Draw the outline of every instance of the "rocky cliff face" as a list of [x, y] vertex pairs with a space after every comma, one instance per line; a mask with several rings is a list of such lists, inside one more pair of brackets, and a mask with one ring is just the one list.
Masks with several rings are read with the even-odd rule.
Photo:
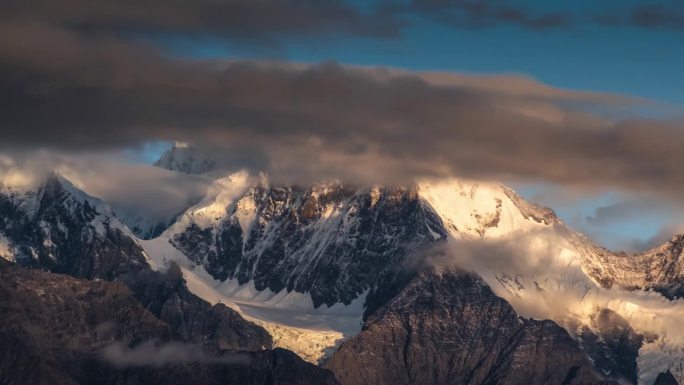
[[174, 333], [186, 341], [191, 341], [201, 344], [203, 348], [215, 352], [226, 351], [256, 351], [273, 347], [272, 337], [262, 328], [244, 320], [238, 313], [222, 304], [211, 305], [190, 292], [187, 287], [179, 267], [175, 264], [171, 264], [169, 270], [163, 273], [148, 270], [132, 273], [120, 278], [131, 290], [138, 301], [149, 311], [159, 319], [169, 325]]
[[419, 273], [398, 295], [368, 318], [360, 334], [345, 342], [326, 364], [343, 385], [368, 384], [599, 384], [604, 381], [594, 371], [577, 344], [563, 329], [553, 322], [520, 319], [508, 303], [494, 295], [478, 277], [467, 273], [429, 269]]
[[614, 312], [607, 309], [597, 309], [596, 313], [592, 315], [589, 324], [581, 326], [577, 333], [579, 342], [583, 349], [591, 359], [595, 367], [605, 374], [617, 379], [631, 383], [636, 385], [638, 378], [637, 358], [640, 349], [646, 339], [643, 335], [636, 333], [626, 320]]
[[132, 234], [114, 215], [106, 204], [80, 191], [59, 175], [53, 174], [42, 184], [29, 189], [15, 190], [8, 188], [0, 188], [0, 235], [7, 240], [10, 258], [22, 265], [89, 279], [97, 278], [110, 280], [118, 275], [148, 267], [144, 253]]
[[[5, 299], [0, 303], [0, 384], [56, 384], [83, 385], [95, 383], [110, 384], [305, 384], [335, 384], [331, 373], [304, 362], [291, 352], [279, 350], [260, 350], [252, 352], [214, 351], [203, 349], [201, 345], [220, 346], [226, 339], [226, 329], [241, 321], [235, 318], [232, 323], [209, 327], [216, 332], [183, 336], [175, 333], [184, 329], [170, 325], [145, 308], [121, 282], [87, 281], [41, 271], [25, 269], [0, 260], [0, 296]], [[256, 325], [243, 326], [248, 329], [257, 330]], [[206, 341], [212, 338], [217, 341], [213, 344]]]
[[173, 227], [172, 243], [197, 264], [202, 264], [213, 277], [220, 280], [236, 277], [241, 284], [253, 280], [257, 290], [269, 289], [276, 292], [286, 289], [310, 294], [316, 307], [322, 304], [348, 303], [373, 287], [378, 278], [401, 265], [408, 255], [446, 237], [446, 233], [439, 218], [412, 189], [373, 189], [363, 190], [349, 189], [337, 184], [305, 188], [256, 186], [248, 188], [232, 202], [223, 207], [223, 214], [208, 225], [201, 221], [202, 205], [185, 214], [183, 226]]
[[603, 248], [593, 246], [588, 242], [582, 242], [580, 248], [586, 252], [585, 264], [589, 274], [604, 286], [609, 288], [615, 286], [630, 290], [645, 290], [654, 289], [669, 298], [684, 297], [684, 259], [681, 254], [684, 249], [684, 234], [675, 236], [668, 242], [645, 252], [632, 254], [612, 252]]

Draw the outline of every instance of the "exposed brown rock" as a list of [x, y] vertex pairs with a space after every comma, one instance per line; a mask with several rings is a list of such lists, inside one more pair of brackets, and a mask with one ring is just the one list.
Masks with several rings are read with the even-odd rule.
[[600, 384], [604, 381], [593, 369], [576, 343], [565, 330], [553, 322], [520, 319], [507, 302], [497, 296], [476, 276], [467, 273], [429, 269], [420, 273], [395, 297], [368, 318], [361, 333], [345, 342], [326, 364], [343, 385], [375, 384], [379, 385], [502, 384], [537, 385], [564, 384]]

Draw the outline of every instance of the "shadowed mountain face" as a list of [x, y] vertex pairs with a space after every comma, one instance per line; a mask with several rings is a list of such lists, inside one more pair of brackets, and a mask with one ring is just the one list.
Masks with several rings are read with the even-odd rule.
[[173, 332], [184, 340], [198, 342], [206, 349], [216, 352], [227, 350], [234, 351], [255, 351], [272, 347], [273, 343], [271, 336], [262, 328], [244, 320], [238, 313], [222, 304], [212, 305], [193, 294], [188, 290], [180, 269], [176, 264], [172, 264], [167, 272], [163, 273], [147, 270], [129, 274], [120, 278], [144, 307], [158, 318], [170, 326]]
[[[24, 269], [6, 262], [0, 262], [0, 319], [0, 384], [9, 384], [138, 384], [335, 384], [331, 373], [304, 362], [291, 352], [278, 349], [247, 352], [252, 345], [269, 343], [270, 339], [263, 329], [244, 320], [236, 313], [223, 318], [231, 310], [224, 307], [212, 307], [197, 298], [179, 298], [186, 289], [182, 288], [166, 298], [162, 296], [156, 304], [148, 303], [151, 308], [161, 309], [161, 317], [144, 308], [123, 283], [87, 281], [41, 271]], [[168, 324], [167, 320], [187, 319], [186, 325], [193, 325], [193, 316], [205, 323], [192, 333], [180, 335], [187, 328]], [[173, 280], [173, 274], [159, 286], [159, 280], [151, 284], [147, 292], [164, 293], [164, 285]]]
[[613, 377], [622, 379], [631, 383], [637, 383], [638, 370], [636, 361], [641, 347], [645, 339], [643, 335], [636, 333], [626, 320], [611, 310], [601, 309], [592, 316], [590, 324], [581, 326], [577, 333], [578, 339], [584, 350], [592, 360], [596, 368]]
[[592, 368], [577, 344], [566, 331], [551, 321], [526, 320], [518, 317], [510, 305], [497, 296], [477, 277], [468, 273], [428, 269], [417, 274], [400, 293], [368, 318], [360, 334], [343, 343], [326, 365], [343, 385], [458, 384], [607, 384]]
[[654, 385], [679, 385], [678, 383], [670, 371], [668, 370], [669, 371], [659, 374], [655, 381]]

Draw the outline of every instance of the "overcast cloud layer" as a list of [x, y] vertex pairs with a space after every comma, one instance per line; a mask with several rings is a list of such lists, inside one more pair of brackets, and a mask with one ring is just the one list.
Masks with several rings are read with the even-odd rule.
[[[629, 103], [643, 103], [621, 96], [559, 90], [520, 76], [468, 76], [445, 73], [415, 73], [386, 69], [354, 68], [329, 62], [311, 66], [269, 62], [212, 62], [173, 58], [130, 37], [140, 33], [215, 33], [228, 38], [251, 31], [259, 31], [264, 37], [281, 32], [296, 33], [331, 31], [392, 36], [402, 24], [399, 17], [389, 16], [376, 23], [377, 12], [364, 12], [341, 3], [299, 3], [303, 9], [293, 9], [282, 2], [266, 2], [257, 9], [250, 3], [181, 2], [173, 11], [153, 13], [155, 2], [129, 3], [52, 2], [36, 1], [4, 3], [0, 25], [0, 102], [4, 106], [0, 122], [1, 148], [15, 152], [43, 148], [66, 152], [117, 150], [156, 140], [184, 140], [213, 153], [226, 168], [268, 172], [274, 180], [302, 182], [334, 178], [357, 183], [403, 183], [425, 177], [458, 176], [488, 179], [510, 177], [550, 181], [555, 183], [678, 193], [684, 191], [684, 132], [681, 121], [607, 118]], [[289, 25], [283, 24], [288, 11], [306, 19]], [[444, 6], [441, 1], [429, 6], [415, 2], [409, 6], [433, 10]]]

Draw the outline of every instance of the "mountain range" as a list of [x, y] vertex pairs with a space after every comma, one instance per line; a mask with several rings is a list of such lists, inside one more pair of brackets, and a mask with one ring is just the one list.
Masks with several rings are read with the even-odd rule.
[[[181, 173], [217, 173], [210, 192], [167, 224], [119, 215], [106, 202], [86, 194], [57, 172], [31, 186], [0, 185], [0, 289], [5, 300], [0, 304], [0, 384], [157, 384], [193, 383], [266, 384], [672, 384], [684, 382], [683, 282], [682, 234], [651, 250], [636, 254], [608, 251], [567, 226], [551, 210], [527, 202], [509, 188], [498, 184], [455, 179], [422, 181], [410, 186], [351, 186], [337, 182], [302, 185], [274, 185], [266, 175], [239, 171], [221, 176], [210, 159], [188, 145], [176, 143], [155, 165]], [[153, 223], [155, 229], [136, 227], [134, 223]]]

